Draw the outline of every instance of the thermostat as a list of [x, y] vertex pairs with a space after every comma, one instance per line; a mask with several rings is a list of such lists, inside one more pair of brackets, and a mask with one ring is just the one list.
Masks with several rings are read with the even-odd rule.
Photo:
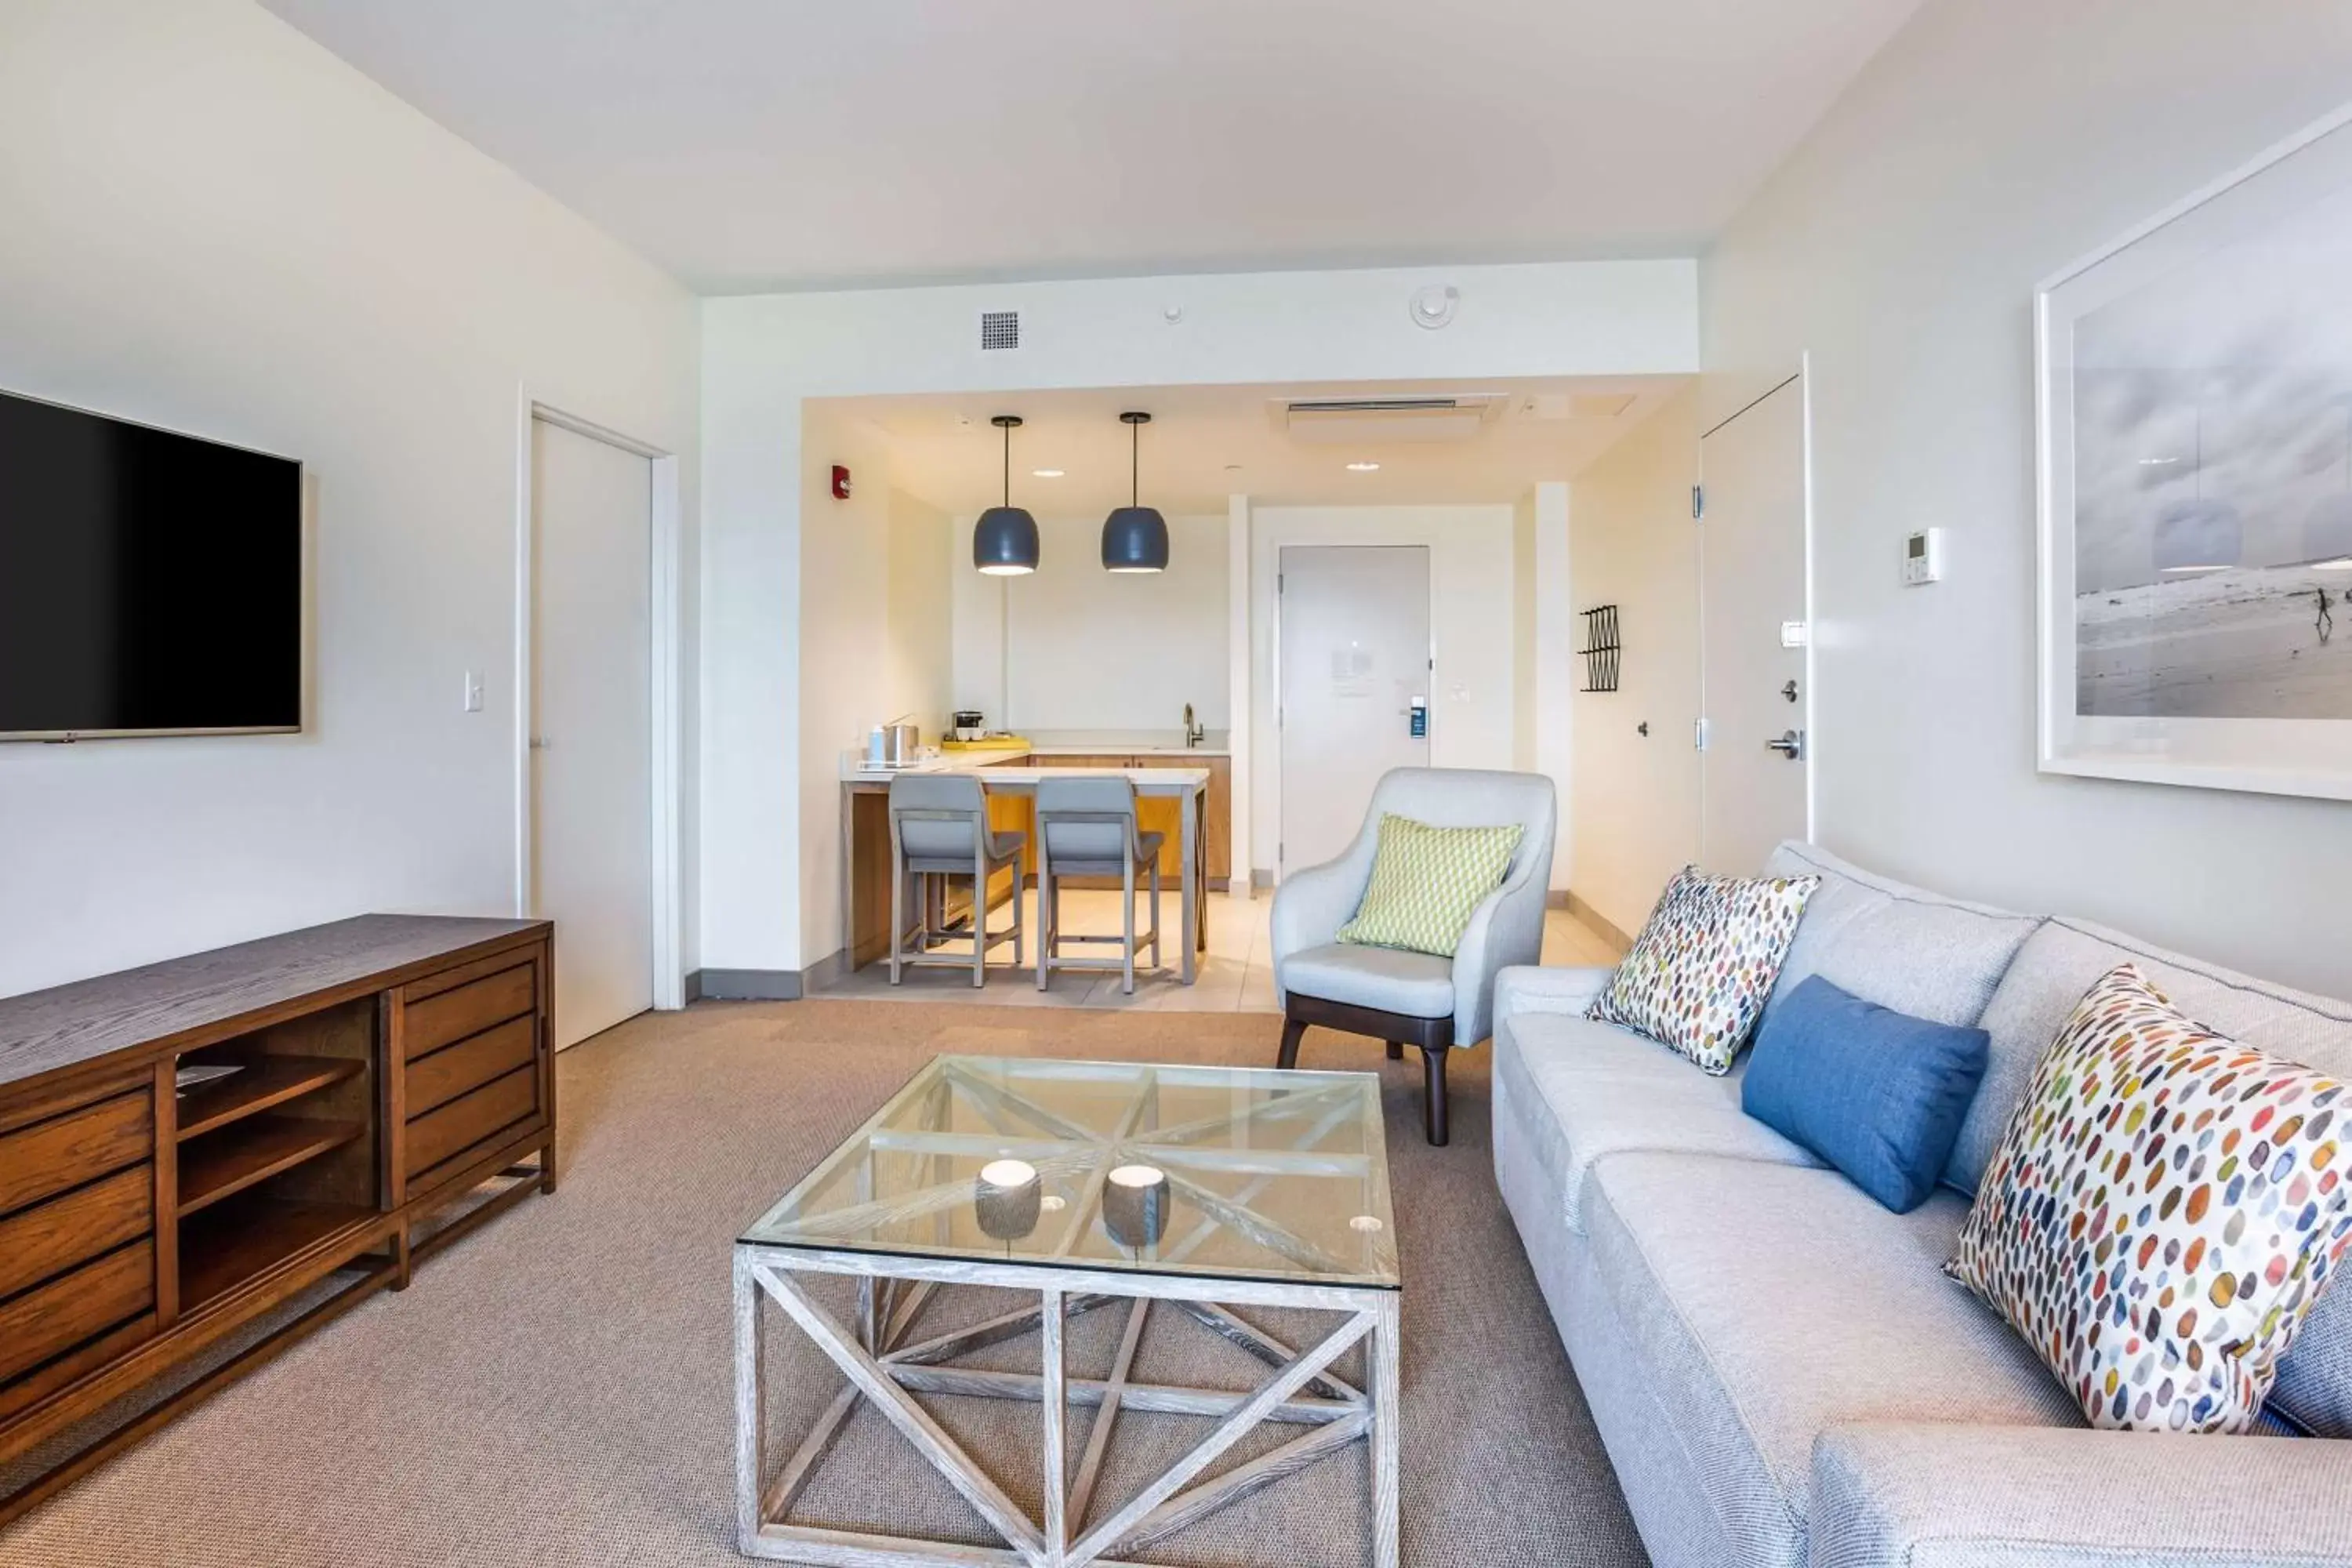
[[1911, 532], [1907, 537], [1902, 569], [1902, 582], [1908, 586], [1923, 585], [1939, 581], [1942, 575], [1943, 530], [1938, 527]]

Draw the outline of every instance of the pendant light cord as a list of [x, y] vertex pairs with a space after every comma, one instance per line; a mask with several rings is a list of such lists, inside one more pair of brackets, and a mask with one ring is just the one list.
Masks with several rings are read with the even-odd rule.
[[1001, 426], [1003, 437], [1003, 504], [1009, 508], [1009, 456], [1011, 426]]
[[1139, 425], [1131, 423], [1131, 507], [1139, 503]]

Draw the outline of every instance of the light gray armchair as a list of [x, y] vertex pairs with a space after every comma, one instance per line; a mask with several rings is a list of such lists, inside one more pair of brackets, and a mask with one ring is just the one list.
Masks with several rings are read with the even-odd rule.
[[[1425, 1131], [1431, 1144], [1449, 1142], [1444, 1058], [1454, 1046], [1475, 1046], [1489, 1036], [1493, 986], [1499, 969], [1538, 962], [1558, 806], [1552, 781], [1543, 775], [1496, 771], [1408, 768], [1391, 771], [1380, 781], [1357, 838], [1337, 860], [1285, 876], [1276, 894], [1270, 919], [1275, 982], [1286, 1016], [1277, 1065], [1292, 1068], [1305, 1029], [1316, 1025], [1383, 1039], [1393, 1060], [1408, 1043], [1422, 1049], [1425, 1074]], [[1476, 907], [1452, 959], [1407, 951], [1337, 942], [1334, 935], [1357, 911], [1370, 880], [1381, 816], [1390, 813], [1441, 826], [1521, 826], [1524, 831], [1499, 886]]]

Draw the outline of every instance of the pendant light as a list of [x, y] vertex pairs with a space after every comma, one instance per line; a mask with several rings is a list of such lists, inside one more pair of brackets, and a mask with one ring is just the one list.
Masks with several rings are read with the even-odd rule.
[[980, 573], [993, 575], [1026, 574], [1036, 571], [1040, 558], [1040, 535], [1032, 513], [1009, 504], [1010, 433], [1024, 423], [1017, 415], [993, 416], [992, 423], [1004, 432], [1004, 500], [1002, 505], [989, 509], [977, 520], [972, 541], [973, 564]]
[[1158, 510], [1140, 506], [1135, 499], [1139, 492], [1139, 427], [1152, 418], [1149, 413], [1128, 411], [1118, 416], [1131, 430], [1131, 504], [1114, 510], [1105, 522], [1101, 536], [1101, 562], [1106, 570], [1116, 573], [1157, 573], [1166, 569], [1170, 557], [1170, 537], [1166, 521]]

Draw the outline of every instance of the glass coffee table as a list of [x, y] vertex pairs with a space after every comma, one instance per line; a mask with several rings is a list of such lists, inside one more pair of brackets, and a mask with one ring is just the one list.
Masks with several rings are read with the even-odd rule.
[[[1375, 1075], [940, 1056], [742, 1235], [734, 1252], [738, 1536], [746, 1555], [866, 1568], [957, 1563], [1060, 1568], [1120, 1562], [1213, 1512], [1360, 1440], [1370, 1452], [1370, 1560], [1387, 1568], [1397, 1563], [1400, 1275]], [[789, 1512], [829, 1443], [861, 1400], [870, 1402], [1004, 1542], [991, 1547], [793, 1524]], [[1032, 1519], [911, 1395], [919, 1393], [986, 1396], [1040, 1404], [1043, 1519]], [[821, 1349], [847, 1381], [795, 1451], [773, 1467], [764, 1447], [763, 1297]], [[1136, 1347], [1155, 1302], [1223, 1338], [1275, 1369], [1254, 1391], [1131, 1383]], [[1197, 1444], [1128, 1501], [1088, 1524], [1095, 1486], [1120, 1408], [1199, 1417], [1210, 1424]], [[1128, 1317], [1108, 1377], [1066, 1375], [1065, 1328], [1076, 1315], [1122, 1304]], [[914, 1331], [940, 1291], [962, 1285], [1032, 1293], [1034, 1304], [926, 1338]], [[1307, 1309], [1337, 1316], [1319, 1342], [1296, 1348], [1240, 1315], [1239, 1308]], [[1302, 1434], [1202, 1481], [1202, 1473], [1262, 1422], [1300, 1426]], [[976, 1352], [1034, 1333], [1041, 1344], [1036, 1374], [955, 1364]], [[850, 1276], [856, 1301], [847, 1321], [812, 1293], [810, 1276]], [[1072, 1406], [1096, 1410], [1074, 1472], [1066, 1442]], [[1330, 1370], [1359, 1341], [1366, 1345], [1361, 1389]]]

